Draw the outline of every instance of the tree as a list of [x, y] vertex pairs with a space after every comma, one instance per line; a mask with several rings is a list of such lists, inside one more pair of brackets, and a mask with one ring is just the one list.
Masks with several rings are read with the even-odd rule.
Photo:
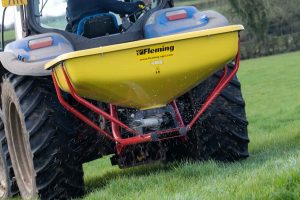
[[233, 9], [237, 14], [237, 15], [241, 17], [243, 22], [247, 24], [246, 25], [252, 37], [258, 41], [264, 41], [267, 35], [268, 23], [267, 9], [265, 5], [265, 1], [259, 0], [253, 0], [249, 1], [243, 0], [228, 0], [230, 4]]

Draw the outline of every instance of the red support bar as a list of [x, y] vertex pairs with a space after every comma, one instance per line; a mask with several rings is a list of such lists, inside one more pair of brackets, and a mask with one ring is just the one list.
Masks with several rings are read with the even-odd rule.
[[[112, 133], [114, 137], [114, 138], [119, 139], [121, 139], [121, 136], [119, 127], [112, 121], [111, 122]], [[111, 103], [110, 105], [110, 112], [111, 116], [117, 119], [118, 118], [115, 106], [114, 107]]]
[[106, 132], [100, 128], [93, 122], [81, 113], [71, 106], [64, 100], [62, 96], [56, 79], [54, 73], [52, 73], [52, 76], [55, 88], [59, 101], [68, 111], [72, 113], [77, 117], [93, 128], [99, 132], [103, 134], [110, 139], [114, 141], [116, 141], [116, 139], [114, 138]]
[[227, 65], [225, 68], [222, 76], [219, 82], [215, 88], [209, 96], [194, 118], [192, 120], [187, 127], [189, 131], [192, 127], [200, 117], [212, 103], [218, 96], [220, 93], [228, 84], [234, 76], [236, 73], [239, 67], [240, 59], [240, 43], [239, 43], [237, 56], [236, 57], [235, 61], [235, 65], [233, 69], [229, 75], [227, 77]]
[[185, 125], [180, 113], [180, 112], [176, 103], [176, 100], [174, 100], [174, 102], [173, 100], [171, 104], [174, 110], [175, 110], [176, 116], [176, 120], [179, 122], [180, 126], [180, 127], [184, 127]]
[[220, 86], [225, 80], [227, 76], [226, 76], [228, 73], [228, 67], [227, 64], [224, 68], [224, 70], [220, 80], [219, 81], [217, 85], [212, 92], [213, 94], [216, 90], [216, 89], [220, 87]]

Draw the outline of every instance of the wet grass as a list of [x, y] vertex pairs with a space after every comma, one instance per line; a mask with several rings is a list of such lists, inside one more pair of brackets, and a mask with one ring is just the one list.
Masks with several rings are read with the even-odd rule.
[[87, 194], [84, 199], [226, 199], [300, 199], [300, 52], [286, 54], [243, 61], [238, 75], [242, 83], [243, 94], [247, 104], [247, 114], [249, 122], [250, 150], [251, 155], [249, 159], [241, 162], [224, 164], [212, 161], [195, 163], [191, 162], [173, 163], [165, 166], [158, 164], [122, 170], [111, 166], [108, 157], [84, 165]]

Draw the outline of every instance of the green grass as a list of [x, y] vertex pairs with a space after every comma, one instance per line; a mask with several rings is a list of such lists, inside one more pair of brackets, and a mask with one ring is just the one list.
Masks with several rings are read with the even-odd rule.
[[[12, 41], [15, 40], [15, 31], [10, 29], [11, 30], [7, 30], [4, 32], [4, 36], [5, 44], [7, 44], [7, 43]], [[1, 40], [0, 42], [1, 44]]]
[[107, 157], [84, 165], [87, 194], [84, 199], [202, 199], [288, 199], [300, 199], [300, 52], [286, 54], [243, 61], [238, 75], [241, 81], [243, 92], [247, 105], [247, 113], [249, 122], [250, 150], [251, 155], [249, 159], [241, 162], [225, 164], [211, 161], [195, 163], [188, 162], [184, 163], [175, 163], [165, 166], [159, 164], [122, 170], [111, 166]]

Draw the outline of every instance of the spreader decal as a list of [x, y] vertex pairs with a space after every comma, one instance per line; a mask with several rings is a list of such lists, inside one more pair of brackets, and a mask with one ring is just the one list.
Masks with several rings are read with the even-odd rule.
[[160, 60], [169, 57], [173, 56], [175, 51], [175, 47], [176, 46], [168, 44], [170, 45], [165, 45], [155, 46], [139, 49], [135, 50], [137, 57], [140, 61], [147, 61]]
[[173, 44], [172, 46], [164, 46], [156, 48], [148, 48], [140, 49], [136, 50], [136, 52], [138, 56], [142, 55], [151, 54], [162, 52], [173, 52], [175, 48]]

